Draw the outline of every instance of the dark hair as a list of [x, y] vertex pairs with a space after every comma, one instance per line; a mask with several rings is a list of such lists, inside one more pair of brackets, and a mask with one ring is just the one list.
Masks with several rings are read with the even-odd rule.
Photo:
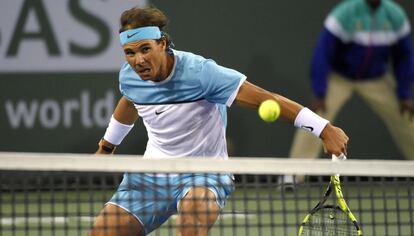
[[123, 32], [127, 30], [141, 27], [150, 26], [155, 26], [159, 27], [162, 32], [162, 37], [166, 37], [167, 45], [169, 48], [172, 43], [170, 37], [167, 33], [164, 32], [164, 27], [166, 27], [168, 23], [168, 19], [166, 15], [160, 10], [154, 7], [142, 8], [134, 7], [123, 12], [120, 18], [120, 26], [119, 33]]

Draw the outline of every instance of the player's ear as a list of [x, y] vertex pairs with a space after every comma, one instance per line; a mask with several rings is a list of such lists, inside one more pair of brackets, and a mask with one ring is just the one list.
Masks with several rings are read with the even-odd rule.
[[165, 36], [162, 36], [158, 41], [160, 45], [161, 43], [161, 45], [164, 51], [165, 50], [167, 49], [167, 40]]

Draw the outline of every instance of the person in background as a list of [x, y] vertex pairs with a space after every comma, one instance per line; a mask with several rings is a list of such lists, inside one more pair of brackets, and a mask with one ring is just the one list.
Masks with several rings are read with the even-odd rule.
[[[346, 152], [348, 137], [340, 128], [334, 126], [310, 110], [282, 96], [263, 89], [247, 81], [246, 76], [234, 70], [220, 66], [212, 60], [187, 52], [171, 49], [171, 39], [163, 30], [169, 21], [163, 12], [155, 8], [133, 8], [124, 12], [121, 17], [120, 39], [126, 60], [120, 71], [119, 78], [119, 86], [122, 96], [114, 112], [104, 136], [99, 143], [97, 154], [111, 154], [132, 128], [137, 119], [141, 117], [147, 130], [148, 140], [144, 158], [175, 158], [186, 157], [227, 159], [226, 128], [226, 107], [230, 107], [233, 103], [255, 109], [265, 100], [276, 100], [280, 105], [282, 118], [298, 127], [311, 127], [314, 135], [322, 139], [328, 153], [338, 155]], [[209, 229], [217, 219], [225, 203], [226, 199], [232, 192], [234, 188], [232, 176], [228, 174], [185, 174], [179, 175], [126, 173], [118, 189], [97, 217], [89, 235], [121, 236], [126, 235], [146, 235], [160, 226], [173, 214], [177, 214], [177, 235], [207, 235]]]
[[[398, 4], [390, 0], [346, 0], [337, 5], [325, 19], [324, 26], [316, 46], [311, 63], [311, 85], [313, 94], [315, 98], [312, 108], [316, 113], [329, 120], [333, 120], [346, 102], [354, 95], [358, 95], [380, 118], [385, 124], [396, 144], [407, 159], [414, 159], [414, 134], [413, 103], [411, 97], [411, 86], [414, 76], [414, 63], [410, 32], [410, 24], [404, 11]], [[291, 158], [305, 158], [314, 159], [320, 156], [321, 144], [318, 139], [314, 139], [305, 132], [298, 130], [294, 137], [292, 146], [289, 154]], [[290, 184], [295, 181], [299, 183], [304, 181], [304, 176], [296, 176], [296, 180], [291, 176], [284, 176], [282, 182]], [[355, 125], [361, 119], [355, 114]]]

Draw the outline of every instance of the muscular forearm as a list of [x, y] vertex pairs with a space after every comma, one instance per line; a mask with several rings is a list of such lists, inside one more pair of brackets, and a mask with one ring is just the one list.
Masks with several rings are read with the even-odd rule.
[[299, 104], [281, 95], [274, 93], [270, 92], [259, 87], [246, 81], [240, 88], [239, 92], [236, 98], [236, 104], [255, 109], [257, 109], [263, 101], [270, 99], [276, 100], [279, 104], [281, 108], [281, 118], [288, 121], [288, 122], [293, 123], [299, 111], [304, 107]]
[[113, 116], [116, 120], [123, 124], [130, 125], [134, 124], [135, 122], [138, 118], [138, 114], [136, 109], [135, 108], [133, 103], [128, 100], [124, 97], [122, 97], [119, 101], [116, 108], [115, 109]]
[[305, 129], [311, 132], [319, 138], [321, 133], [325, 127], [327, 125], [328, 121], [319, 116], [310, 110], [295, 102], [285, 97], [275, 93], [270, 92], [259, 87], [246, 81], [240, 88], [238, 94], [236, 98], [237, 103], [246, 106], [257, 109], [263, 101], [270, 99], [276, 100], [279, 104], [281, 108], [281, 117], [289, 122], [294, 124], [296, 127]]
[[119, 101], [103, 137], [99, 142], [98, 149], [95, 154], [110, 154], [114, 152], [116, 146], [119, 145], [126, 135], [129, 133], [138, 117], [137, 111], [132, 103], [125, 98], [123, 96]]
[[294, 123], [295, 119], [300, 111], [301, 110], [303, 109], [303, 106], [283, 96], [277, 94], [273, 94], [274, 98], [275, 96], [282, 109], [282, 118], [292, 123]]

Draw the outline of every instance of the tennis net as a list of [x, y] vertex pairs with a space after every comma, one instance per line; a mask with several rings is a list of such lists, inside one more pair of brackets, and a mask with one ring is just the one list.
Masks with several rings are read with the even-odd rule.
[[[329, 176], [333, 174], [341, 174], [343, 196], [360, 224], [364, 235], [414, 235], [414, 161], [353, 160], [337, 163], [326, 160], [306, 160], [278, 158], [232, 158], [228, 160], [200, 159], [143, 159], [138, 156], [120, 155], [98, 157], [91, 155], [71, 154], [13, 153], [0, 152], [0, 236], [17, 235], [87, 235], [103, 207], [113, 196], [124, 177], [124, 172], [139, 176], [156, 176], [166, 177], [185, 176], [189, 183], [199, 186], [200, 182], [190, 180], [196, 176], [214, 178], [206, 181], [205, 185], [221, 185], [226, 192], [234, 190], [228, 198], [214, 225], [194, 225], [182, 224], [177, 226], [177, 215], [173, 214], [163, 225], [148, 235], [176, 235], [177, 227], [210, 228], [208, 235], [297, 235], [299, 226], [304, 216], [316, 205], [323, 195], [329, 182]], [[153, 188], [144, 184], [135, 187], [140, 191], [146, 191], [145, 195], [132, 195], [126, 200], [127, 208], [134, 208], [136, 203], [143, 204], [154, 201], [156, 206], [167, 205], [173, 208], [178, 205], [171, 196], [175, 194], [175, 190], [167, 191], [167, 197], [161, 194], [148, 194], [146, 190]], [[288, 185], [279, 182], [277, 177], [288, 174], [308, 175], [305, 182]], [[175, 210], [170, 208], [154, 207], [141, 212], [139, 217], [161, 215]], [[230, 173], [234, 176], [234, 186], [227, 186], [230, 182], [220, 183], [221, 177]], [[164, 183], [165, 189], [182, 188], [187, 183], [179, 182]], [[216, 213], [209, 207], [204, 213], [209, 214]], [[335, 204], [335, 197], [330, 197], [330, 204]], [[129, 188], [136, 182], [127, 182]]]

